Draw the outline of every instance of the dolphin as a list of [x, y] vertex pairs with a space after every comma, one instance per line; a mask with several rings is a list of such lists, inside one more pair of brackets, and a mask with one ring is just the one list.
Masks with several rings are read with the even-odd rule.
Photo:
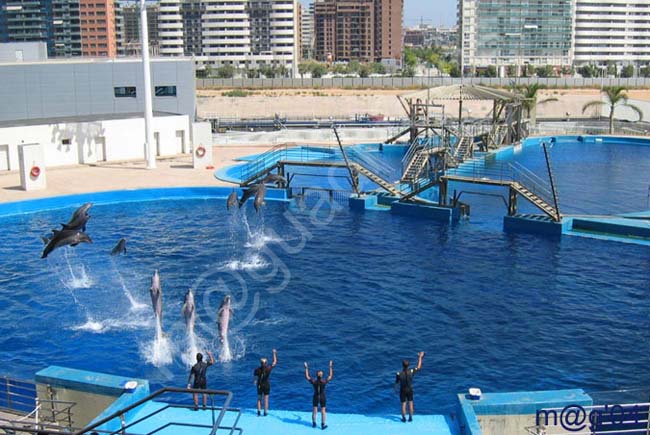
[[226, 295], [223, 300], [218, 311], [218, 319], [219, 337], [222, 342], [227, 341], [228, 337], [229, 326], [230, 318], [233, 312], [231, 305], [231, 299], [230, 295]]
[[151, 297], [153, 310], [156, 317], [162, 323], [162, 292], [158, 270], [156, 269], [153, 274], [151, 281], [150, 293]]
[[266, 190], [266, 186], [262, 183], [257, 191], [254, 201], [254, 205], [256, 212], [259, 212], [261, 206], [265, 204], [264, 200], [265, 198]]
[[75, 247], [80, 243], [92, 243], [92, 239], [86, 234], [78, 230], [54, 230], [52, 235], [49, 239], [43, 238], [44, 242], [47, 241], [44, 249], [41, 258], [45, 258], [54, 250], [60, 247], [68, 245]]
[[233, 192], [228, 196], [227, 201], [227, 209], [229, 210], [234, 207], [238, 204], [238, 201], [237, 192], [233, 190]]
[[182, 309], [182, 313], [184, 317], [188, 331], [189, 333], [193, 333], [195, 324], [195, 307], [194, 296], [192, 290], [193, 289], [189, 289], [186, 294], [184, 299], [184, 303]]
[[85, 232], [86, 228], [86, 224], [90, 217], [88, 210], [92, 207], [92, 203], [87, 203], [75, 210], [68, 223], [62, 225], [63, 229], [70, 230], [76, 230], [80, 229]]
[[254, 184], [244, 191], [239, 201], [239, 208], [241, 208], [248, 199], [253, 196], [257, 194], [258, 190], [262, 188], [263, 184]]
[[287, 181], [286, 178], [278, 174], [268, 174], [262, 181], [263, 184], [275, 183], [281, 186], [285, 185]]
[[121, 238], [112, 250], [110, 255], [113, 255], [126, 254], [127, 250], [126, 249], [126, 239], [122, 238]]

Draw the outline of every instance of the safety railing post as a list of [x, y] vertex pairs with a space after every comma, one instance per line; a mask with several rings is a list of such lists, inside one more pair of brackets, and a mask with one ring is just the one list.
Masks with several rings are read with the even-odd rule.
[[6, 393], [8, 408], [11, 409], [12, 405], [11, 399], [10, 382], [9, 378], [6, 375], [5, 377], [5, 381]]

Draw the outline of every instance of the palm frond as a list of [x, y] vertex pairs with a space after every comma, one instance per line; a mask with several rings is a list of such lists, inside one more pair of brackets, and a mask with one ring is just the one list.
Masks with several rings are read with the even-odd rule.
[[582, 113], [585, 113], [588, 109], [593, 108], [597, 106], [608, 106], [610, 105], [602, 101], [593, 101], [586, 103], [582, 108]]
[[643, 110], [639, 108], [639, 107], [635, 105], [630, 103], [626, 103], [625, 106], [633, 110], [639, 117], [638, 122], [639, 120], [639, 122], [643, 120]]
[[537, 102], [537, 105], [540, 105], [545, 104], [551, 102], [555, 102], [560, 101], [556, 98], [554, 97], [550, 97], [543, 100]]

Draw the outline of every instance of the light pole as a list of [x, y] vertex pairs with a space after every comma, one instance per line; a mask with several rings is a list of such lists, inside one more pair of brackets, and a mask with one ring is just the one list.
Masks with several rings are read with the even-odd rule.
[[144, 112], [145, 134], [145, 147], [146, 165], [147, 169], [156, 169], [156, 148], [154, 143], [153, 124], [152, 94], [151, 89], [151, 73], [149, 53], [148, 28], [146, 7], [145, 0], [140, 0], [141, 38], [142, 64], [143, 64], [145, 108]]

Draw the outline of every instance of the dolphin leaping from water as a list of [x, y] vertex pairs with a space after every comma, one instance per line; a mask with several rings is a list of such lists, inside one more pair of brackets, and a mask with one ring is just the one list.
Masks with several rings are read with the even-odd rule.
[[264, 184], [274, 183], [281, 187], [285, 185], [287, 181], [286, 178], [278, 174], [268, 174], [261, 182]]
[[239, 208], [241, 208], [245, 203], [248, 199], [252, 197], [258, 193], [260, 189], [264, 188], [262, 184], [255, 184], [251, 186], [248, 189], [244, 190], [242, 196], [239, 201]]
[[158, 321], [162, 324], [162, 292], [158, 270], [156, 269], [152, 277], [151, 283], [150, 292], [154, 313]]
[[228, 295], [226, 295], [223, 300], [218, 311], [218, 319], [219, 337], [221, 342], [223, 343], [228, 341], [229, 324], [231, 316], [233, 312], [231, 305], [231, 297]]
[[193, 334], [194, 330], [195, 322], [195, 307], [194, 296], [192, 290], [193, 289], [189, 289], [185, 296], [184, 303], [182, 309], [182, 313], [184, 317], [187, 329], [189, 334]]
[[68, 245], [75, 247], [80, 243], [92, 243], [92, 239], [86, 234], [78, 230], [53, 230], [53, 235], [49, 238], [43, 237], [43, 240], [46, 245], [43, 251], [41, 258], [45, 258], [54, 250], [60, 247]]
[[126, 249], [126, 240], [123, 238], [121, 238], [113, 249], [112, 248], [111, 255], [113, 256], [121, 254], [126, 254], [127, 250]]
[[228, 210], [238, 205], [238, 201], [237, 192], [233, 190], [234, 191], [228, 196], [226, 205]]
[[87, 222], [91, 216], [88, 214], [88, 210], [92, 207], [92, 203], [85, 203], [74, 212], [67, 224], [61, 224], [64, 230], [80, 230], [85, 231]]

